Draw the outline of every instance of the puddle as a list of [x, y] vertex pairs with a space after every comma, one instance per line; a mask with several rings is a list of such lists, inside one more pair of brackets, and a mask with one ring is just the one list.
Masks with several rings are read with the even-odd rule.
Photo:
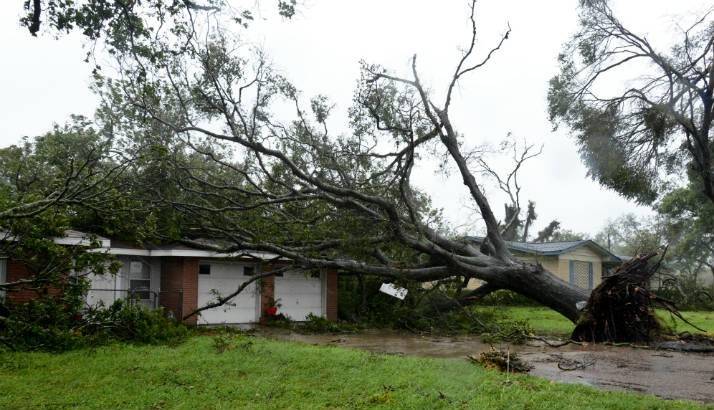
[[[559, 382], [584, 384], [607, 390], [622, 390], [653, 394], [663, 398], [695, 400], [714, 403], [714, 354], [685, 353], [596, 345], [579, 346], [569, 345], [559, 348], [528, 345], [505, 345], [499, 346], [516, 352], [534, 367], [530, 374]], [[459, 337], [434, 337], [387, 331], [366, 331], [358, 334], [336, 335], [305, 335], [279, 329], [262, 329], [258, 333], [267, 337], [313, 344], [335, 345], [383, 353], [446, 358], [463, 358], [488, 350], [490, 345], [482, 343], [478, 337], [469, 336]], [[564, 370], [558, 367], [559, 362], [564, 369], [571, 369], [578, 366], [563, 366], [563, 363], [588, 364], [583, 368]]]

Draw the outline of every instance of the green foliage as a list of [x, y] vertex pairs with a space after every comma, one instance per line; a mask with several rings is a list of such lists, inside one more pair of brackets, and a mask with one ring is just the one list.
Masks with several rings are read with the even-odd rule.
[[[426, 289], [420, 284], [398, 284], [408, 289], [408, 295], [404, 302], [378, 291], [382, 282], [380, 278], [363, 277], [365, 293], [364, 300], [360, 292], [360, 287], [356, 277], [340, 277], [339, 287], [338, 308], [341, 317], [361, 326], [406, 330], [417, 333], [450, 335], [467, 334], [480, 334], [490, 341], [508, 340], [514, 343], [523, 343], [531, 331], [526, 321], [511, 319], [498, 314], [495, 310], [483, 309], [475, 311], [470, 308], [452, 309], [441, 311], [437, 308], [449, 294], [453, 295], [454, 290], [447, 285], [439, 285], [439, 288]], [[512, 292], [499, 291], [491, 298], [491, 302], [509, 301], [514, 304], [533, 304], [533, 302]]]
[[88, 287], [86, 283], [82, 283], [75, 286], [69, 286], [57, 297], [47, 295], [26, 303], [10, 305], [5, 319], [0, 322], [0, 343], [13, 350], [32, 350], [63, 351], [85, 346], [84, 339], [80, 333], [76, 330], [81, 324], [82, 291]]
[[82, 305], [85, 286], [69, 287], [60, 297], [47, 296], [26, 303], [10, 305], [6, 321], [0, 322], [0, 341], [7, 347], [13, 350], [38, 350], [55, 352], [87, 347], [94, 347], [114, 341], [121, 341], [142, 344], [165, 344], [174, 345], [183, 341], [190, 334], [186, 327], [168, 318], [162, 310], [151, 310], [140, 305], [118, 300], [109, 307], [100, 306], [85, 310]]
[[679, 309], [698, 311], [714, 311], [714, 286], [705, 287], [690, 278], [684, 277], [679, 280], [675, 283], [669, 283], [665, 282], [662, 286], [654, 292], [660, 297], [673, 302]]
[[311, 313], [306, 317], [306, 321], [300, 324], [296, 329], [298, 331], [310, 333], [353, 333], [359, 330], [361, 327], [356, 324], [345, 322], [337, 322], [328, 320], [324, 317], [315, 315]]
[[189, 333], [188, 329], [183, 325], [170, 318], [163, 309], [150, 309], [139, 303], [132, 303], [124, 299], [119, 299], [108, 307], [100, 306], [89, 309], [83, 314], [81, 329], [82, 334], [90, 339], [92, 343], [117, 340], [141, 344], [164, 344], [175, 345], [185, 340]]
[[[660, 51], [662, 45], [652, 46], [645, 36], [638, 35], [624, 26], [605, 0], [581, 1], [578, 30], [565, 45], [559, 58], [560, 72], [550, 80], [548, 98], [550, 119], [555, 126], [566, 125], [576, 141], [589, 175], [595, 180], [629, 198], [643, 204], [651, 204], [676, 186], [671, 183], [674, 178], [687, 178], [692, 182], [711, 184], [711, 166], [703, 164], [699, 158], [712, 150], [710, 132], [712, 116], [703, 115], [709, 103], [706, 96], [707, 80], [697, 74], [711, 70], [711, 62], [703, 62], [714, 28], [710, 15], [690, 16], [699, 23], [689, 26], [686, 35], [674, 36], [668, 50]], [[680, 81], [671, 79], [672, 71], [682, 78], [694, 80]], [[708, 189], [709, 200], [714, 199], [711, 185]]]
[[526, 297], [512, 291], [506, 290], [500, 290], [493, 292], [481, 299], [478, 305], [489, 306], [538, 306], [538, 303]]
[[[195, 21], [205, 15], [223, 13], [240, 27], [246, 28], [254, 18], [253, 13], [250, 9], [241, 9], [228, 4], [223, 0], [176, 1], [155, 0], [135, 1], [110, 0], [106, 1], [73, 0], [25, 0], [23, 3], [25, 14], [20, 21], [33, 35], [44, 32], [57, 36], [74, 32], [79, 33], [92, 43], [102, 39], [110, 54], [127, 53], [135, 53], [156, 62], [167, 54], [181, 50], [182, 44], [178, 41], [169, 49], [162, 50], [152, 45], [159, 37], [171, 35], [175, 37], [192, 36]], [[291, 18], [296, 13], [297, 0], [278, 0], [274, 2], [279, 15], [285, 18]]]

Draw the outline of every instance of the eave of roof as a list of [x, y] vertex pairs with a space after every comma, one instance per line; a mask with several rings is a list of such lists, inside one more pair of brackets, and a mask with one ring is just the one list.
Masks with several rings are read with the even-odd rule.
[[[63, 236], [52, 238], [55, 244], [71, 246], [91, 246], [95, 244], [100, 246], [91, 249], [92, 252], [121, 256], [168, 257], [224, 258], [225, 259], [234, 258], [259, 259], [263, 260], [274, 259], [285, 259], [276, 254], [251, 250], [242, 250], [228, 253], [190, 247], [183, 244], [173, 244], [157, 246], [150, 245], [142, 246], [119, 240], [114, 240], [104, 237], [74, 230], [65, 230]], [[5, 232], [0, 232], [0, 240], [7, 241], [15, 241], [18, 239]]]
[[[550, 242], [542, 243], [534, 243], [506, 241], [506, 244], [511, 251], [513, 251], [544, 256], [557, 256], [587, 245], [602, 255], [607, 257], [614, 262], [619, 262], [620, 258], [595, 242], [591, 240], [581, 240], [579, 241]], [[473, 236], [469, 236], [465, 238], [479, 243], [483, 242], [483, 237]]]

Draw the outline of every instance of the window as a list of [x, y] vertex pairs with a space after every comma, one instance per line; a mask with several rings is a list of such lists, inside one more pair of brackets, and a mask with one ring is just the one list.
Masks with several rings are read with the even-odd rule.
[[133, 261], [129, 263], [129, 285], [130, 297], [144, 301], [151, 300], [151, 282], [149, 266], [140, 261]]
[[211, 267], [211, 265], [209, 264], [199, 264], [199, 274], [204, 275], [210, 275]]
[[255, 273], [255, 267], [253, 266], [244, 266], [243, 269], [243, 275], [246, 276], [253, 276]]
[[130, 285], [131, 297], [142, 300], [147, 300], [151, 299], [150, 288], [150, 280], [140, 280], [130, 279]]
[[571, 284], [584, 289], [592, 290], [594, 282], [593, 271], [593, 262], [588, 262], [571, 260], [569, 263], [569, 282]]

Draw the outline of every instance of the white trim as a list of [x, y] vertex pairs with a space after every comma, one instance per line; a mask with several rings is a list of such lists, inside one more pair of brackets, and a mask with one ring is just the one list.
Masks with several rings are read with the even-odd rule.
[[139, 256], [152, 256], [150, 250], [141, 249], [125, 248], [109, 248], [106, 253], [113, 255]]
[[[264, 260], [270, 259], [285, 260], [289, 260], [275, 254], [257, 251], [242, 251], [230, 253], [222, 253], [213, 251], [197, 249], [154, 249], [156, 250], [129, 248], [112, 247], [110, 239], [99, 236], [95, 236], [100, 246], [90, 249], [91, 252], [105, 252], [112, 255], [141, 256], [150, 257], [187, 257], [210, 258], [238, 258], [243, 257]], [[76, 231], [71, 231], [70, 235], [62, 237], [58, 237], [52, 238], [54, 242], [59, 245], [80, 246], [88, 246], [92, 245], [89, 234], [86, 234]], [[8, 236], [8, 232], [0, 231], [0, 240], [11, 241], [17, 241], [16, 236]], [[79, 232], [83, 236], [78, 236]], [[5, 235], [4, 239], [1, 235]]]
[[327, 318], [327, 277], [328, 275], [326, 269], [320, 269], [320, 273], [322, 292], [322, 307], [321, 305], [322, 311], [322, 317]]
[[128, 248], [95, 248], [90, 250], [92, 252], [105, 252], [112, 255], [127, 256], [164, 257], [188, 257], [209, 258], [213, 259], [218, 258], [224, 259], [231, 258], [249, 258], [263, 260], [273, 259], [282, 260], [289, 260], [286, 258], [280, 257], [276, 254], [261, 252], [244, 251], [231, 253], [221, 253], [213, 251], [192, 249], [159, 249], [155, 250]]
[[[7, 279], [7, 258], [1, 257], [0, 258], [0, 283], [6, 283]], [[4, 290], [0, 290], [0, 299], [3, 299], [5, 296], [5, 292]]]
[[[80, 238], [76, 237], [56, 237], [52, 239], [56, 244], [60, 245], [83, 246], [88, 246], [92, 245], [92, 241], [89, 238], [85, 237]], [[97, 238], [99, 241], [101, 248], [106, 248], [110, 247], [110, 240]]]
[[[262, 252], [245, 251], [230, 253], [221, 253], [213, 251], [192, 249], [160, 249], [158, 250], [149, 250], [149, 256], [158, 257], [190, 257], [213, 258], [234, 258], [245, 257], [265, 260], [266, 259], [275, 259], [279, 255]], [[282, 260], [287, 260], [284, 258], [278, 258]]]

